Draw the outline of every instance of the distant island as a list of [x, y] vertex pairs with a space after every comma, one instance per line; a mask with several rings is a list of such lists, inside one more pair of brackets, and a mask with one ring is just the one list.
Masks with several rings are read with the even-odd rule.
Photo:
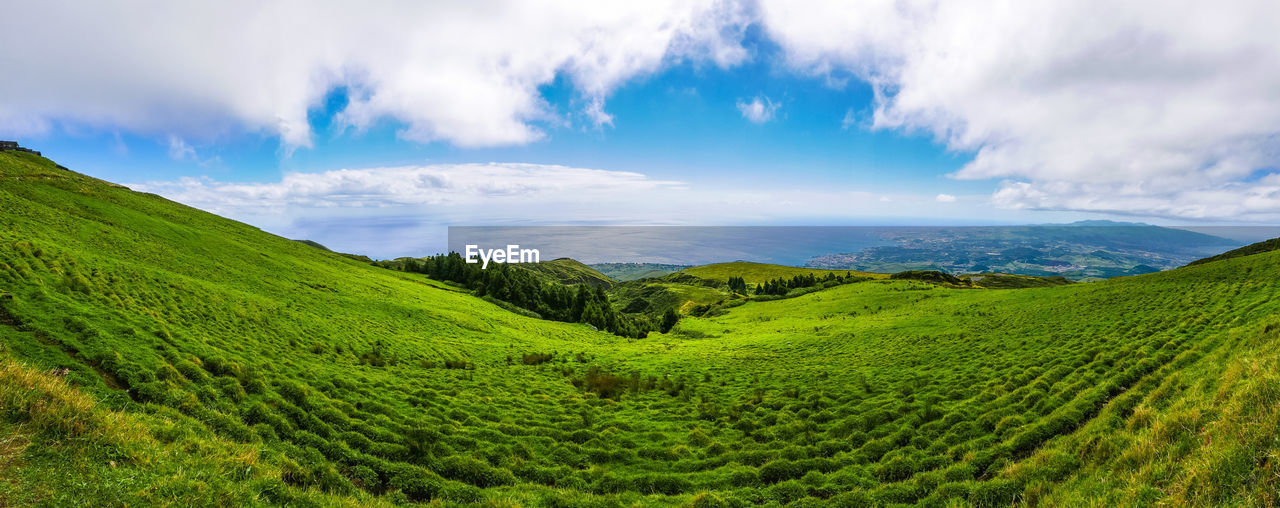
[[1061, 276], [1076, 280], [1090, 280], [1154, 272], [1181, 266], [1212, 253], [1239, 246], [1239, 242], [1207, 234], [1140, 223], [1105, 221], [1082, 221], [1073, 223], [1019, 226], [906, 228], [886, 230], [881, 237], [893, 244], [868, 247], [856, 252], [837, 253], [815, 256], [805, 266], [816, 268], [888, 272], [908, 270], [935, 270], [959, 274], [993, 272], [1040, 276]]

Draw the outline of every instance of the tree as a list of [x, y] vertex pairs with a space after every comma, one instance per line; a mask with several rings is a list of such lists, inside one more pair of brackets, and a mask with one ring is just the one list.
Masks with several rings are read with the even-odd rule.
[[678, 313], [673, 308], [668, 308], [663, 315], [660, 324], [660, 331], [663, 333], [668, 333], [677, 323], [680, 317]]

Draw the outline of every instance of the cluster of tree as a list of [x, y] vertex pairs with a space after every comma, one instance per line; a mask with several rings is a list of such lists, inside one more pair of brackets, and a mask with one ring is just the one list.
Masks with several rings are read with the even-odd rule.
[[891, 274], [890, 279], [901, 280], [917, 280], [942, 284], [967, 285], [967, 282], [951, 274], [939, 271], [911, 270]]
[[818, 277], [812, 273], [797, 275], [790, 279], [780, 278], [770, 280], [756, 286], [755, 295], [775, 295], [780, 296], [785, 295], [792, 289], [811, 287], [824, 284], [835, 285], [865, 280], [864, 277], [853, 276], [850, 272], [843, 275], [828, 272], [824, 277]]
[[747, 294], [747, 285], [743, 277], [729, 277], [728, 282], [728, 289], [732, 292], [744, 294]]
[[478, 296], [493, 298], [536, 313], [546, 319], [567, 322], [582, 322], [617, 335], [635, 338], [642, 338], [656, 328], [649, 318], [624, 314], [616, 310], [601, 287], [592, 288], [585, 285], [568, 286], [540, 279], [530, 271], [503, 264], [490, 265], [487, 269], [482, 269], [479, 264], [467, 263], [461, 255], [455, 252], [450, 254], [418, 259], [404, 259], [378, 263], [382, 267], [423, 274], [437, 280], [454, 282], [475, 291]]

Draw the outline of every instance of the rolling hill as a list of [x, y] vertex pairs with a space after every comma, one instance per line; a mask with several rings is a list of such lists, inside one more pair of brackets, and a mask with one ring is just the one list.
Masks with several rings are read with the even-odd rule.
[[591, 267], [572, 259], [566, 258], [561, 258], [537, 263], [520, 264], [515, 266], [535, 272], [547, 280], [569, 285], [578, 284], [608, 288], [618, 282]]
[[775, 278], [789, 278], [799, 275], [807, 275], [812, 274], [820, 277], [830, 273], [841, 275], [848, 273], [853, 275], [874, 278], [887, 278], [888, 274], [856, 271], [852, 270], [833, 270], [795, 267], [771, 264], [741, 261], [697, 266], [685, 269], [680, 272], [700, 278], [721, 281], [727, 281], [729, 277], [741, 277], [749, 284], [758, 284]]
[[650, 263], [596, 263], [588, 266], [613, 279], [624, 282], [648, 278], [659, 277], [691, 267], [687, 265], [681, 265]]
[[[684, 317], [671, 333], [630, 340], [581, 325], [529, 318], [422, 275], [379, 268], [162, 199], [67, 171], [32, 153], [1, 153], [0, 175], [0, 505], [369, 505], [426, 502], [499, 506], [1006, 505], [1275, 505], [1280, 434], [1280, 253], [1270, 252], [1156, 273], [1088, 283], [1001, 290], [956, 289], [884, 276], [775, 300], [746, 302], [705, 317]], [[684, 275], [710, 280], [740, 276], [753, 283], [815, 270], [735, 263], [687, 269]]]

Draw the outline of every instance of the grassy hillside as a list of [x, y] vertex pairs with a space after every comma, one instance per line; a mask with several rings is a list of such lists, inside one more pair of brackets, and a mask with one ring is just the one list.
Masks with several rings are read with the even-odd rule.
[[1187, 264], [1190, 266], [1239, 257], [1252, 255], [1280, 250], [1280, 238], [1277, 238], [1252, 244], [1214, 256], [1197, 260]]
[[995, 273], [977, 274], [963, 275], [959, 278], [979, 287], [994, 289], [1006, 289], [1059, 286], [1074, 283], [1062, 276], [1048, 277]]
[[[593, 331], [589, 326], [529, 319], [421, 275], [381, 269], [158, 198], [71, 173], [31, 154], [0, 153], [0, 341], [9, 360], [0, 361], [0, 504], [276, 504], [323, 505], [426, 502], [520, 506], [976, 505], [1275, 505], [1280, 434], [1280, 252], [1107, 281], [1015, 290], [952, 289], [913, 280], [874, 280], [842, 285], [786, 299], [747, 302], [703, 318], [685, 317], [670, 334], [632, 340]], [[703, 278], [742, 276], [752, 283], [797, 274], [779, 266], [732, 264], [689, 269]]]
[[607, 289], [617, 282], [609, 277], [584, 264], [570, 258], [562, 258], [538, 263], [529, 263], [513, 265], [531, 271], [547, 280], [569, 285], [578, 284], [586, 284], [594, 287], [599, 286]]
[[609, 293], [617, 307], [627, 312], [639, 312], [656, 316], [668, 309], [674, 309], [678, 312], [687, 314], [694, 306], [714, 304], [734, 298], [722, 282], [695, 278], [682, 273], [673, 273], [661, 277], [623, 282], [615, 286]]
[[855, 275], [873, 278], [887, 278], [888, 274], [842, 270], [831, 270], [795, 267], [751, 262], [737, 261], [738, 262], [721, 263], [698, 266], [685, 269], [680, 272], [704, 279], [727, 281], [729, 277], [743, 277], [748, 284], [757, 284], [777, 278], [789, 278], [799, 275], [813, 274], [820, 277], [830, 273], [841, 275], [848, 273]]
[[597, 263], [588, 266], [615, 280], [624, 282], [649, 278], [656, 278], [691, 267], [687, 265], [660, 264], [654, 263]]

